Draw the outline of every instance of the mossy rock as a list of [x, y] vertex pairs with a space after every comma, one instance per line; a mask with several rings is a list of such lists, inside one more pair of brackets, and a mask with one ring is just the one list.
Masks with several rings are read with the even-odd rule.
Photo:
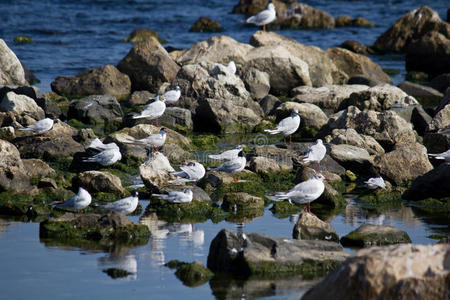
[[227, 193], [224, 197], [222, 207], [226, 210], [235, 210], [233, 209], [242, 210], [264, 210], [264, 200], [260, 197], [254, 196], [246, 193], [240, 192], [235, 193]]
[[383, 68], [383, 70], [382, 68], [383, 72], [391, 76], [396, 75], [400, 73], [400, 69], [388, 68]]
[[253, 132], [257, 133], [261, 133], [266, 129], [272, 129], [276, 127], [276, 124], [273, 122], [269, 120], [262, 120], [260, 123], [253, 128]]
[[346, 178], [351, 181], [356, 181], [357, 177], [357, 175], [351, 171], [350, 170], [346, 170], [345, 173]]
[[219, 141], [219, 137], [215, 135], [209, 134], [211, 135], [198, 135], [193, 137], [192, 139], [192, 143], [196, 148], [200, 150], [204, 150], [217, 149], [217, 145], [215, 144]]
[[189, 30], [191, 32], [221, 32], [224, 30], [222, 26], [217, 22], [207, 17], [200, 17]]
[[389, 206], [398, 206], [401, 204], [402, 200], [401, 196], [403, 192], [397, 191], [389, 191], [381, 189], [374, 190], [376, 191], [360, 195], [357, 199], [357, 201], [365, 205], [370, 206], [388, 205]]
[[32, 41], [33, 40], [29, 37], [25, 36], [18, 36], [14, 38], [14, 42], [19, 43], [31, 43]]
[[194, 263], [187, 264], [187, 263], [179, 265], [175, 274], [183, 283], [185, 285], [190, 287], [194, 287], [199, 286], [210, 280], [215, 274], [207, 268], [201, 263], [197, 261], [192, 262]]
[[289, 203], [289, 201], [280, 201], [278, 202], [274, 202], [272, 207], [269, 209], [273, 212], [272, 213], [282, 217], [287, 216], [292, 214], [296, 214], [302, 211], [304, 207], [302, 207]]
[[150, 39], [155, 38], [162, 44], [167, 43], [167, 42], [168, 41], [163, 38], [159, 37], [158, 33], [156, 31], [149, 29], [137, 29], [130, 33], [130, 35], [121, 41], [125, 42], [136, 43], [140, 43], [146, 41]]
[[131, 275], [131, 273], [123, 269], [117, 268], [109, 268], [107, 269], [101, 270], [113, 279], [128, 277], [127, 276]]
[[256, 218], [260, 217], [264, 215], [264, 209], [251, 209], [249, 210], [241, 210], [233, 213], [228, 216], [225, 220], [228, 222], [239, 224], [245, 223], [249, 223]]
[[411, 239], [406, 232], [390, 226], [383, 226], [377, 225], [363, 224], [357, 229], [342, 237], [340, 241], [343, 246], [356, 247], [366, 247], [388, 245], [402, 243], [411, 243]]
[[441, 199], [429, 198], [418, 201], [410, 202], [412, 203], [418, 208], [423, 211], [434, 214], [439, 213], [439, 214], [446, 213], [450, 212], [450, 197], [449, 197]]

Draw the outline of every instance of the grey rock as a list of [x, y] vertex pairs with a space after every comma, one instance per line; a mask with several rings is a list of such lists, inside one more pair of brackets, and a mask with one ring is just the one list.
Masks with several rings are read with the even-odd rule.
[[71, 181], [74, 188], [82, 187], [93, 193], [105, 192], [106, 193], [117, 193], [121, 195], [125, 195], [125, 190], [122, 185], [120, 178], [117, 176], [108, 172], [96, 171], [87, 171], [81, 173]]
[[172, 191], [181, 191], [186, 188], [188, 188], [192, 190], [193, 194], [193, 200], [208, 202], [212, 201], [211, 200], [210, 196], [201, 188], [195, 185], [189, 186], [189, 187], [181, 185], [165, 185], [161, 190], [162, 193], [168, 193]]
[[77, 100], [73, 100], [70, 104], [68, 112], [68, 119], [76, 119], [85, 123], [90, 124], [96, 124], [99, 122], [106, 121], [119, 120], [123, 117], [123, 113], [121, 107], [116, 98], [110, 95], [93, 95]]
[[356, 146], [344, 144], [337, 145], [330, 145], [331, 150], [330, 153], [331, 157], [347, 169], [359, 174], [364, 173], [368, 170], [373, 163], [373, 160], [365, 149]]
[[317, 217], [311, 214], [307, 213], [301, 213], [300, 217], [294, 227], [293, 232], [293, 239], [310, 240], [323, 240], [330, 241], [339, 242], [339, 238], [334, 229], [330, 224], [321, 220]]
[[360, 227], [346, 235], [341, 238], [341, 242], [343, 246], [364, 247], [379, 246], [386, 245], [402, 243], [410, 243], [411, 241], [407, 233], [404, 231], [391, 226], [376, 225], [366, 224], [362, 224]]
[[371, 154], [383, 154], [385, 151], [381, 146], [374, 138], [370, 136], [357, 133], [355, 129], [350, 128], [348, 129], [334, 129], [331, 134], [325, 137], [324, 140], [326, 143], [337, 144], [346, 144], [356, 146], [362, 148], [366, 150]]
[[23, 68], [19, 60], [12, 50], [9, 48], [3, 39], [0, 39], [0, 85], [7, 85], [11, 84], [20, 85], [29, 85], [25, 78], [25, 73]]
[[406, 81], [399, 84], [398, 87], [401, 89], [406, 93], [411, 96], [412, 96], [417, 99], [422, 103], [437, 103], [442, 100], [442, 99], [444, 95], [440, 92], [431, 87], [425, 86], [415, 83], [407, 81]]
[[369, 76], [361, 75], [353, 75], [348, 79], [347, 84], [352, 85], [365, 85], [370, 87], [374, 87], [374, 86], [383, 84], [384, 83], [383, 81], [371, 78]]
[[277, 107], [283, 103], [275, 96], [269, 94], [259, 101], [260, 106], [264, 112], [264, 115], [267, 116], [272, 115], [274, 114]]
[[243, 71], [243, 74], [240, 76], [245, 84], [246, 88], [250, 93], [253, 99], [261, 99], [267, 96], [271, 88], [270, 83], [270, 77], [268, 73], [259, 70], [255, 68], [251, 68]]
[[36, 120], [44, 119], [45, 115], [44, 111], [38, 106], [35, 100], [25, 95], [16, 94], [15, 92], [11, 91], [5, 94], [0, 103], [0, 111], [5, 112], [11, 112], [17, 116], [24, 114], [29, 116]]
[[280, 120], [285, 117], [289, 116], [292, 109], [297, 109], [301, 119], [300, 123], [300, 127], [309, 127], [318, 130], [324, 125], [328, 122], [328, 118], [324, 112], [316, 105], [309, 103], [283, 102], [276, 110], [277, 119]]
[[443, 163], [438, 166], [430, 171], [414, 180], [409, 188], [402, 196], [403, 199], [414, 201], [425, 199], [430, 197], [438, 199], [450, 197], [450, 189], [448, 188], [448, 184], [450, 181], [450, 163]]
[[20, 157], [20, 154], [17, 148], [12, 144], [4, 140], [0, 140], [0, 191], [23, 192], [28, 192], [31, 188], [30, 181], [23, 163]]

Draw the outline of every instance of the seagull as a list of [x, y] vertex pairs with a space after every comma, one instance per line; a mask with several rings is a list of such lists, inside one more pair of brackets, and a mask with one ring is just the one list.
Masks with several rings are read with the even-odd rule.
[[129, 214], [135, 211], [138, 205], [138, 193], [139, 192], [135, 191], [132, 196], [127, 197], [108, 204], [104, 205], [103, 206], [104, 209], [109, 210], [115, 212], [119, 214]]
[[269, 129], [263, 130], [266, 132], [270, 134], [280, 134], [284, 136], [284, 143], [286, 146], [286, 142], [285, 137], [289, 135], [289, 144], [291, 144], [291, 135], [295, 132], [296, 132], [299, 127], [300, 123], [300, 117], [298, 114], [298, 110], [296, 109], [292, 109], [291, 114], [290, 116], [280, 121], [276, 128], [271, 130]]
[[192, 201], [193, 197], [193, 193], [191, 189], [183, 189], [183, 191], [174, 191], [170, 192], [166, 195], [167, 194], [153, 194], [151, 195], [161, 199], [166, 200], [171, 203], [189, 203]]
[[234, 62], [235, 61], [230, 61], [228, 65], [225, 67], [231, 72], [229, 73], [235, 74], [237, 69], [236, 70], [236, 66]]
[[258, 26], [263, 26], [263, 30], [265, 31], [265, 25], [270, 23], [274, 21], [276, 18], [276, 14], [275, 7], [273, 3], [269, 3], [267, 9], [266, 9], [251, 17], [246, 20], [246, 23], [249, 23], [254, 24]]
[[98, 138], [93, 139], [87, 148], [94, 149], [98, 151], [102, 151], [110, 149], [119, 149], [118, 145], [116, 143], [112, 142], [112, 143], [105, 144]]
[[174, 90], [170, 90], [165, 92], [161, 97], [164, 99], [167, 104], [172, 104], [178, 101], [181, 95], [181, 91], [179, 86], [177, 85]]
[[92, 199], [91, 196], [88, 191], [87, 191], [81, 187], [79, 187], [78, 193], [74, 196], [69, 199], [65, 202], [60, 204], [55, 204], [54, 206], [59, 208], [75, 210], [79, 211], [85, 208], [90, 204]]
[[235, 173], [242, 171], [245, 167], [246, 163], [245, 153], [241, 150], [238, 154], [238, 157], [235, 158], [226, 162], [219, 166], [215, 168], [211, 168], [210, 170], [215, 171], [221, 171], [233, 174], [233, 178], [234, 182], [238, 182], [238, 180]]
[[117, 147], [118, 148], [113, 148], [104, 150], [90, 157], [83, 159], [83, 162], [91, 162], [98, 163], [103, 166], [109, 166], [122, 159], [122, 156], [119, 148]]
[[125, 143], [142, 145], [144, 146], [148, 146], [151, 148], [156, 149], [155, 152], [158, 152], [158, 148], [163, 146], [166, 140], [166, 136], [167, 136], [166, 132], [168, 131], [165, 127], [161, 128], [159, 133], [155, 134], [152, 134], [145, 138], [137, 140], [128, 140], [124, 141]]
[[49, 118], [45, 118], [25, 128], [19, 128], [19, 130], [26, 131], [31, 131], [36, 132], [39, 134], [41, 134], [53, 128], [54, 121], [53, 120]]
[[288, 199], [292, 204], [291, 200], [292, 201], [298, 204], [306, 204], [304, 209], [306, 213], [311, 213], [310, 206], [310, 202], [314, 201], [320, 197], [324, 191], [325, 187], [324, 182], [325, 178], [322, 174], [318, 173], [311, 176], [309, 180], [302, 182], [298, 184], [288, 192], [280, 192], [275, 194], [274, 196], [270, 197], [273, 201], [280, 201]]
[[133, 116], [133, 119], [146, 118], [150, 120], [152, 120], [156, 119], [157, 127], [158, 125], [158, 118], [163, 115], [164, 112], [166, 108], [165, 99], [160, 100], [159, 96], [156, 96], [154, 101], [147, 105], [140, 113]]
[[314, 145], [310, 146], [304, 156], [303, 161], [303, 162], [307, 162], [314, 161], [318, 163], [318, 170], [320, 173], [320, 162], [324, 157], [326, 153], [326, 148], [323, 144], [322, 140], [318, 139]]
[[169, 183], [181, 183], [186, 182], [197, 181], [204, 177], [206, 171], [204, 167], [201, 163], [195, 162], [189, 162], [188, 164], [184, 166], [180, 166], [181, 171], [177, 172], [173, 172], [172, 174], [178, 177], [177, 179], [169, 181]]
[[369, 189], [377, 189], [378, 187], [385, 188], [386, 188], [386, 185], [382, 177], [378, 175], [377, 177], [373, 177], [368, 179], [368, 180], [364, 182]]
[[242, 145], [238, 145], [233, 149], [225, 151], [220, 154], [216, 155], [208, 155], [209, 158], [216, 160], [231, 160], [238, 157], [239, 151], [240, 153], [243, 149]]
[[438, 159], [445, 160], [446, 162], [450, 162], [450, 149], [442, 153], [436, 154], [427, 154], [430, 156], [436, 158], [434, 159]]

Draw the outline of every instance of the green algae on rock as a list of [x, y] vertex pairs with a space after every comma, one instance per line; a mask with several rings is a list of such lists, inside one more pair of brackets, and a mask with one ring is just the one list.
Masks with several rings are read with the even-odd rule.
[[117, 268], [109, 268], [107, 269], [101, 270], [113, 279], [126, 277], [133, 274], [123, 269]]
[[363, 224], [357, 229], [351, 232], [345, 236], [341, 238], [341, 244], [345, 246], [362, 247], [368, 247], [375, 246], [388, 245], [402, 243], [411, 243], [411, 239], [406, 232], [391, 226], [385, 226], [377, 225]]
[[177, 266], [177, 270], [175, 274], [183, 283], [185, 285], [190, 287], [194, 287], [199, 286], [210, 280], [214, 275], [214, 273], [203, 265], [201, 262], [195, 261], [191, 263], [182, 263]]

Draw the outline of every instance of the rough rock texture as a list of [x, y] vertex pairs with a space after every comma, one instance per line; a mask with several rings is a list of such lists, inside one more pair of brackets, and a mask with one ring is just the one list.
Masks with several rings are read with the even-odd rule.
[[349, 256], [339, 244], [326, 241], [311, 241], [295, 240], [283, 238], [275, 238], [256, 233], [246, 234], [223, 229], [211, 242], [207, 266], [213, 271], [226, 271], [237, 272], [241, 275], [248, 276], [252, 275], [262, 277], [280, 277], [284, 275], [290, 275], [299, 274], [306, 278], [313, 278], [327, 273], [342, 263]]
[[417, 99], [422, 103], [427, 103], [424, 101], [430, 101], [434, 103], [438, 103], [442, 99], [444, 95], [440, 92], [431, 87], [426, 86], [411, 82], [407, 81], [401, 83], [397, 86], [409, 95], [412, 96]]
[[328, 118], [324, 112], [317, 106], [315, 104], [307, 103], [285, 102], [276, 109], [276, 113], [281, 121], [281, 118], [289, 116], [292, 109], [297, 109], [299, 113], [300, 119], [301, 117], [300, 126], [302, 127], [306, 126], [318, 130], [324, 125], [328, 122]]
[[414, 180], [410, 187], [401, 197], [407, 200], [420, 200], [425, 199], [430, 197], [438, 199], [448, 197], [450, 197], [450, 189], [448, 185], [450, 181], [450, 163], [443, 163], [438, 166], [427, 173], [421, 176]]
[[150, 154], [148, 158], [139, 168], [140, 175], [144, 183], [147, 188], [153, 191], [157, 191], [167, 184], [168, 180], [175, 178], [169, 173], [175, 172], [166, 156], [159, 152]]
[[4, 99], [3, 98], [7, 93], [12, 91], [13, 92], [18, 95], [24, 95], [29, 97], [36, 101], [38, 98], [42, 97], [39, 88], [38, 88], [34, 86], [14, 85], [5, 85], [1, 86], [0, 84], [0, 99]]
[[368, 152], [364, 149], [356, 146], [345, 144], [341, 144], [337, 145], [330, 145], [330, 156], [344, 167], [358, 174], [367, 172], [373, 163], [373, 161]]
[[310, 240], [323, 240], [330, 241], [339, 242], [339, 238], [334, 229], [330, 224], [321, 220], [314, 215], [307, 213], [302, 213], [295, 226], [293, 230], [293, 239]]
[[268, 95], [259, 101], [259, 103], [263, 111], [265, 116], [272, 115], [275, 113], [275, 109], [282, 103], [278, 98], [270, 94]]
[[31, 188], [28, 176], [26, 170], [22, 161], [20, 157], [20, 153], [14, 145], [4, 140], [0, 140], [0, 191], [22, 192], [26, 192]]
[[426, 147], [428, 151], [428, 153], [441, 153], [447, 151], [450, 147], [450, 133], [444, 134], [446, 133], [426, 133], [424, 136], [423, 143]]
[[25, 78], [25, 74], [24, 69], [21, 63], [17, 57], [7, 45], [3, 39], [0, 39], [0, 85], [14, 84], [21, 85], [29, 85]]
[[189, 31], [192, 32], [220, 32], [224, 30], [223, 28], [218, 22], [211, 19], [207, 17], [200, 17], [193, 25], [190, 29]]
[[259, 172], [266, 173], [275, 173], [280, 171], [281, 169], [277, 162], [273, 159], [261, 156], [257, 156], [251, 158], [249, 169], [257, 173]]
[[449, 298], [450, 292], [448, 287], [450, 283], [448, 260], [450, 249], [449, 244], [427, 245], [397, 245], [386, 247], [376, 247], [360, 250], [350, 258], [340, 267], [306, 293], [302, 299], [306, 300], [319, 299], [325, 300], [330, 299], [395, 299], [399, 300], [422, 299], [436, 300]]
[[255, 209], [260, 210], [264, 210], [264, 200], [260, 197], [254, 196], [247, 193], [241, 192], [235, 193], [228, 193], [224, 196], [223, 200], [222, 207], [227, 210], [251, 210]]
[[265, 97], [269, 94], [270, 88], [270, 77], [268, 73], [259, 70], [255, 68], [244, 69], [241, 77], [247, 89], [250, 93], [254, 99], [261, 99]]
[[[193, 193], [193, 200], [206, 202], [210, 202], [211, 200], [210, 196], [201, 188], [195, 185], [189, 186]], [[168, 185], [164, 186], [161, 190], [162, 193], [168, 193], [172, 191], [181, 191], [186, 188], [186, 185], [179, 185], [171, 184], [173, 185]]]
[[428, 131], [435, 131], [441, 129], [445, 129], [449, 126], [450, 122], [450, 103], [449, 103], [436, 113], [436, 114], [433, 118], [428, 127]]
[[39, 120], [45, 118], [45, 113], [42, 108], [38, 106], [36, 102], [31, 98], [25, 95], [17, 94], [13, 91], [9, 91], [1, 100], [0, 105], [0, 111], [5, 112], [12, 112], [16, 116], [23, 115], [27, 115], [31, 117], [36, 120]]
[[144, 42], [135, 45], [125, 57], [118, 63], [117, 67], [119, 71], [126, 74], [130, 77], [132, 90], [148, 90], [152, 92], [156, 92], [159, 86], [166, 82], [172, 81], [175, 77], [180, 67], [172, 60], [167, 52], [154, 37]]
[[132, 93], [128, 101], [128, 102], [131, 106], [138, 105], [143, 105], [148, 103], [151, 99], [155, 97], [155, 94], [151, 93], [148, 91], [136, 91]]
[[352, 128], [347, 129], [334, 129], [331, 134], [325, 137], [324, 140], [326, 143], [337, 144], [346, 144], [356, 146], [362, 148], [366, 150], [371, 154], [383, 154], [385, 151], [377, 141], [372, 137], [367, 135], [359, 134]]
[[98, 68], [93, 68], [73, 76], [58, 76], [51, 84], [52, 91], [56, 92], [57, 94], [69, 96], [78, 96], [101, 95], [108, 94], [118, 98], [125, 98], [130, 94], [131, 84], [130, 78], [125, 74], [120, 72], [115, 66], [110, 65], [106, 65]]
[[108, 172], [96, 171], [87, 171], [81, 173], [73, 179], [73, 186], [78, 187], [80, 186], [86, 189], [92, 193], [104, 192], [109, 193], [114, 193], [125, 194], [125, 190], [122, 186], [120, 178]]
[[356, 26], [359, 27], [373, 27], [376, 25], [361, 17], [353, 18], [349, 16], [344, 15], [340, 15], [335, 19], [335, 23], [336, 27]]
[[173, 128], [181, 127], [180, 129], [188, 130], [188, 131], [193, 129], [192, 115], [190, 110], [178, 107], [167, 107], [163, 115], [159, 119], [159, 124], [167, 126]]
[[351, 51], [355, 53], [362, 54], [366, 54], [367, 52], [367, 47], [363, 44], [359, 42], [351, 40], [345, 40], [340, 46], [340, 47]]
[[345, 246], [362, 247], [366, 247], [387, 245], [401, 243], [410, 243], [411, 241], [407, 233], [404, 231], [391, 226], [376, 225], [366, 224], [362, 224], [360, 227], [346, 235], [341, 238], [341, 244]]
[[184, 263], [179, 266], [175, 274], [184, 284], [190, 287], [194, 287], [199, 286], [203, 284], [209, 280], [214, 276], [213, 272], [206, 268], [202, 263], [198, 261], [194, 261], [193, 263], [187, 264]]
[[[298, 154], [292, 150], [279, 148], [274, 145], [263, 145], [254, 147], [255, 157], [263, 157], [276, 162], [281, 169], [289, 170], [293, 168], [293, 164], [292, 159], [298, 156]], [[305, 150], [306, 152], [306, 147]]]
[[379, 170], [381, 175], [385, 178], [400, 185], [406, 185], [411, 181], [433, 169], [433, 167], [428, 159], [426, 147], [418, 143], [409, 144], [397, 146], [394, 150], [385, 154], [375, 158], [374, 164]]
[[24, 159], [22, 160], [25, 170], [26, 174], [30, 177], [39, 177], [52, 176], [56, 174], [55, 170], [48, 165], [48, 164], [43, 161], [39, 159]]
[[95, 124], [106, 121], [119, 120], [123, 117], [123, 113], [120, 105], [114, 96], [107, 95], [93, 95], [77, 100], [73, 100], [69, 106], [68, 115], [68, 119], [76, 119], [85, 123], [90, 124]]
[[149, 29], [142, 28], [138, 28], [138, 29], [133, 30], [128, 37], [123, 40], [125, 42], [135, 43], [139, 43], [155, 38], [161, 43], [165, 43], [168, 42], [164, 39], [159, 37], [158, 33], [156, 31]]

